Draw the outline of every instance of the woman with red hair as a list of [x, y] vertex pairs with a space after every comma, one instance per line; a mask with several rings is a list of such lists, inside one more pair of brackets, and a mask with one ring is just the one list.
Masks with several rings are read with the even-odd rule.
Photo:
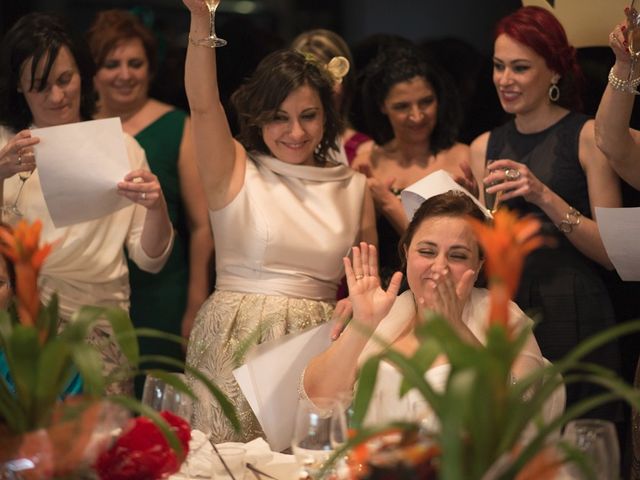
[[[472, 144], [472, 166], [476, 180], [486, 188], [480, 195], [496, 195], [498, 205], [517, 210], [523, 215], [532, 214], [540, 218], [554, 245], [534, 252], [527, 259], [521, 284], [515, 300], [523, 310], [539, 316], [535, 333], [544, 356], [553, 361], [562, 357], [582, 340], [614, 324], [615, 317], [610, 298], [600, 275], [602, 267], [613, 268], [604, 248], [594, 217], [595, 207], [620, 207], [621, 203], [619, 180], [595, 144], [593, 120], [579, 112], [582, 76], [576, 60], [575, 50], [569, 43], [562, 25], [548, 10], [537, 7], [523, 7], [499, 21], [495, 32], [493, 79], [503, 110], [514, 116], [509, 122], [478, 137]], [[620, 366], [618, 346], [610, 343], [590, 356], [589, 361], [617, 370]], [[586, 384], [569, 384], [568, 389], [568, 404], [593, 393]], [[607, 410], [596, 415], [612, 417], [613, 413]]]

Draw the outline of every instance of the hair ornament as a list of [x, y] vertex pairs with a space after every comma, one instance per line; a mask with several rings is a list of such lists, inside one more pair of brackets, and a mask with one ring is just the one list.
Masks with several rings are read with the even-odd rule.
[[336, 83], [340, 84], [349, 71], [350, 65], [348, 59], [343, 56], [335, 56], [330, 60], [326, 66], [326, 69], [330, 74]]

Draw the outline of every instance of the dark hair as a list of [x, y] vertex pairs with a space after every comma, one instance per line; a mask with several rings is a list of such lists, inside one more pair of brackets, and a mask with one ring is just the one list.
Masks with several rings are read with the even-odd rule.
[[364, 79], [362, 93], [363, 108], [369, 131], [378, 145], [383, 145], [394, 138], [394, 133], [387, 116], [380, 111], [392, 87], [400, 82], [404, 82], [416, 77], [421, 77], [430, 84], [434, 91], [438, 104], [436, 124], [430, 139], [431, 153], [435, 154], [454, 145], [457, 139], [458, 131], [462, 117], [461, 107], [457, 95], [456, 87], [452, 81], [446, 80], [446, 74], [427, 62], [421, 52], [415, 47], [410, 48], [405, 46], [385, 49], [368, 65], [364, 73]]
[[324, 111], [324, 127], [323, 136], [315, 152], [316, 160], [325, 162], [329, 149], [337, 150], [336, 138], [342, 129], [342, 122], [333, 104], [332, 79], [320, 63], [304, 56], [302, 53], [290, 50], [279, 50], [267, 56], [260, 62], [252, 76], [232, 95], [231, 100], [237, 112], [240, 129], [239, 138], [247, 150], [269, 154], [269, 150], [263, 141], [262, 129], [264, 125], [274, 120], [278, 109], [292, 91], [306, 85], [318, 92]]
[[547, 67], [561, 76], [558, 86], [560, 90], [560, 96], [556, 103], [565, 108], [573, 110], [582, 110], [581, 92], [584, 80], [581, 70], [577, 61], [575, 48], [569, 44], [564, 28], [555, 16], [544, 8], [533, 6], [519, 8], [513, 13], [501, 19], [496, 26], [494, 38], [504, 34], [521, 44], [531, 49], [545, 60]]
[[291, 48], [314, 56], [321, 62], [326, 65], [336, 56], [344, 56], [349, 62], [350, 67], [348, 72], [342, 80], [342, 94], [338, 112], [341, 118], [345, 121], [349, 118], [352, 100], [355, 93], [356, 85], [356, 75], [354, 62], [349, 47], [342, 37], [336, 33], [332, 31], [324, 29], [314, 29], [302, 33], [295, 38], [291, 44]]
[[[398, 253], [402, 263], [402, 270], [406, 269], [406, 253], [416, 232], [425, 220], [436, 217], [473, 217], [483, 222], [490, 223], [490, 221], [470, 197], [458, 190], [450, 190], [448, 192], [431, 197], [424, 201], [415, 212], [406, 230], [400, 240], [398, 247]], [[481, 260], [483, 256], [482, 251], [479, 245]]]
[[157, 42], [152, 32], [147, 29], [136, 15], [125, 10], [113, 9], [99, 12], [87, 33], [87, 37], [90, 49], [98, 69], [102, 67], [109, 53], [123, 41], [139, 39], [143, 45], [149, 66], [149, 75], [153, 78], [157, 71]]
[[[81, 82], [80, 115], [83, 120], [92, 119], [96, 106], [96, 99], [93, 87], [93, 78], [95, 71], [95, 66], [85, 42], [73, 35], [59, 16], [35, 12], [21, 17], [5, 35], [0, 45], [0, 124], [7, 126], [16, 131], [27, 128], [32, 120], [32, 114], [22, 93], [17, 91], [20, 81], [20, 76], [22, 68], [28, 60], [32, 59], [30, 90], [43, 91], [46, 86], [51, 69], [62, 47], [67, 47], [74, 59], [79, 71]], [[43, 75], [40, 82], [36, 82], [36, 69], [41, 59], [45, 60]]]

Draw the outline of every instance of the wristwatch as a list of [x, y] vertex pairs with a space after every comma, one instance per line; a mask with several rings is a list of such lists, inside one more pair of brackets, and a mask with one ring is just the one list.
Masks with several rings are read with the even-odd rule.
[[569, 210], [565, 215], [565, 219], [561, 220], [557, 226], [560, 231], [566, 234], [571, 233], [574, 227], [580, 224], [581, 213], [571, 206]]

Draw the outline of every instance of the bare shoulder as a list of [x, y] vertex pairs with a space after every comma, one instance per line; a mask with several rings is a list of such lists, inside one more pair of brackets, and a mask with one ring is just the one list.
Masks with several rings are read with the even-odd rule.
[[471, 155], [481, 154], [483, 157], [486, 153], [490, 132], [488, 131], [476, 137], [470, 145]]
[[470, 159], [470, 148], [468, 145], [461, 143], [456, 143], [450, 148], [444, 152], [443, 152], [448, 163], [453, 163], [457, 164], [464, 163], [469, 163]]

